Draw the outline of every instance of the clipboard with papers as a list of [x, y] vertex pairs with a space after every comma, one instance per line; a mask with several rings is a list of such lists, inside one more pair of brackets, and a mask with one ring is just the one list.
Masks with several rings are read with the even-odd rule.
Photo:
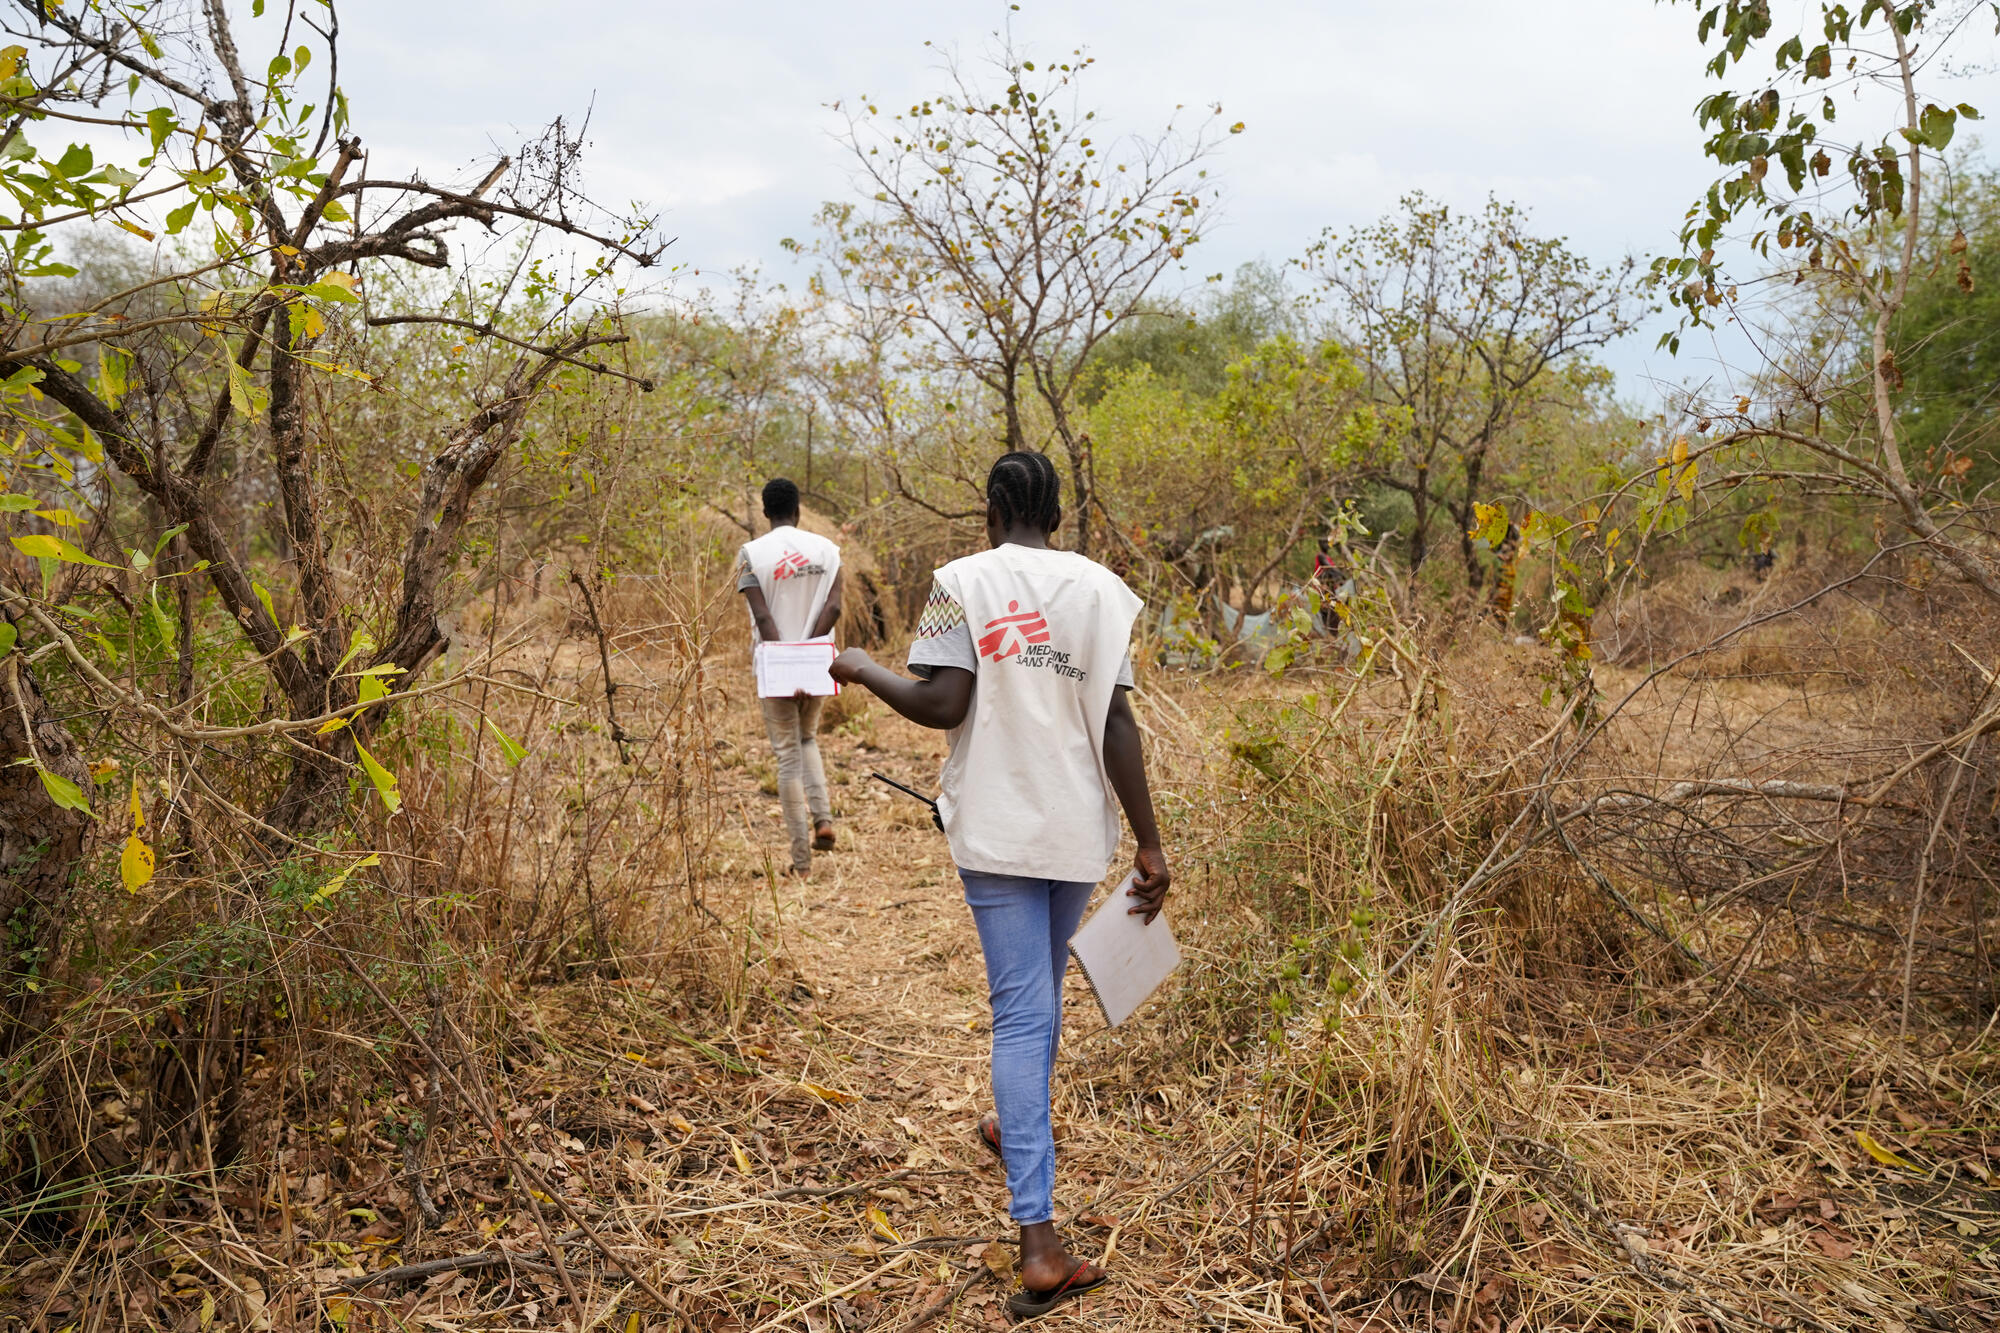
[[762, 698], [790, 698], [802, 693], [809, 696], [831, 696], [839, 694], [839, 686], [830, 675], [829, 669], [838, 651], [830, 637], [803, 641], [762, 641], [756, 644], [753, 656], [758, 695]]
[[1182, 959], [1164, 910], [1149, 923], [1129, 911], [1134, 904], [1127, 892], [1136, 878], [1129, 874], [1072, 936], [1068, 948], [1091, 987], [1109, 1026], [1119, 1027], [1160, 987]]

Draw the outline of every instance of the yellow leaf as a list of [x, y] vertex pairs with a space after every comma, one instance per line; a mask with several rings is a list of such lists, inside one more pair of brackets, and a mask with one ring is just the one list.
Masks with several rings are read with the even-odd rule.
[[[146, 241], [150, 242], [155, 239], [155, 234], [151, 231], [123, 219], [112, 218], [114, 225]], [[204, 1318], [203, 1327], [207, 1326], [208, 1321]]]
[[337, 1297], [327, 1301], [325, 1313], [328, 1319], [342, 1330], [347, 1327], [351, 1312], [351, 1301], [344, 1297]]
[[135, 833], [126, 838], [120, 860], [120, 878], [129, 893], [135, 893], [152, 879], [155, 871], [155, 852]]
[[1685, 501], [1692, 501], [1696, 485], [1697, 466], [1693, 463], [1689, 463], [1681, 470], [1677, 483], [1680, 494]]
[[315, 735], [325, 735], [346, 727], [350, 724], [347, 717], [338, 717], [328, 721], [316, 729]]
[[397, 777], [387, 770], [357, 741], [355, 745], [357, 755], [367, 776], [377, 792], [386, 810], [392, 815], [400, 811], [401, 803]]
[[667, 1120], [671, 1127], [684, 1135], [692, 1135], [695, 1131], [694, 1126], [678, 1114], [669, 1114]]
[[898, 1232], [894, 1229], [885, 1213], [880, 1209], [871, 1205], [866, 1210], [866, 1216], [874, 1233], [893, 1243], [900, 1244], [902, 1239]]
[[109, 757], [92, 763], [89, 771], [94, 782], [102, 783], [117, 775], [121, 768], [120, 762], [116, 758]]
[[24, 554], [36, 558], [47, 558], [69, 563], [108, 568], [117, 568], [91, 557], [74, 544], [52, 535], [42, 534], [31, 535], [11, 538], [12, 544]]
[[1916, 1173], [1921, 1173], [1921, 1169], [1882, 1144], [1865, 1130], [1857, 1130], [1855, 1134], [1856, 1142], [1869, 1156], [1882, 1165], [1896, 1167]]
[[318, 282], [339, 287], [350, 292], [355, 292], [358, 287], [358, 281], [352, 274], [336, 270], [327, 272], [319, 277]]
[[1685, 436], [1677, 437], [1673, 443], [1669, 462], [1678, 465], [1686, 462], [1689, 454], [1689, 445]]
[[625, 1333], [640, 1333], [641, 1328], [639, 1314], [634, 1310], [628, 1314], [628, 1319], [625, 1328]]
[[136, 833], [145, 826], [145, 816], [139, 788], [135, 778], [131, 788], [130, 797], [130, 808], [133, 819], [133, 832]]
[[798, 1086], [823, 1101], [835, 1104], [845, 1104], [860, 1100], [855, 1095], [808, 1081], [802, 1081]]
[[734, 1162], [740, 1173], [747, 1178], [753, 1175], [753, 1166], [743, 1148], [731, 1138], [731, 1145]]

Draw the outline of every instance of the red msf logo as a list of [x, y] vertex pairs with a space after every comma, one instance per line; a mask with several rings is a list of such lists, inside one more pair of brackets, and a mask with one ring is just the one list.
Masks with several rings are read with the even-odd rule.
[[1020, 613], [1018, 601], [1010, 601], [1008, 605], [1009, 615], [988, 622], [984, 627], [986, 632], [976, 641], [977, 652], [998, 662], [1021, 653], [1025, 647], [1049, 642], [1050, 636], [1046, 622], [1041, 613], [1032, 611]]
[[796, 576], [806, 571], [808, 561], [801, 553], [789, 552], [776, 563], [773, 573], [773, 580], [779, 580]]

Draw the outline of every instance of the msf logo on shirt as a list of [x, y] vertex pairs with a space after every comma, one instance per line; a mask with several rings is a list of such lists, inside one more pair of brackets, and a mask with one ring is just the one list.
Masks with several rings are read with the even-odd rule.
[[1050, 636], [1045, 618], [1038, 611], [1020, 612], [1018, 601], [1009, 601], [1008, 606], [1009, 615], [988, 622], [984, 628], [986, 632], [976, 641], [979, 654], [999, 662], [1020, 654], [1030, 645], [1043, 645], [1049, 642]]
[[775, 564], [772, 575], [773, 581], [825, 573], [824, 567], [818, 564], [809, 562], [805, 556], [796, 551], [788, 551]]
[[1009, 601], [1007, 615], [987, 622], [983, 633], [976, 641], [976, 649], [981, 656], [990, 658], [996, 663], [1011, 661], [1028, 669], [1047, 670], [1080, 683], [1087, 678], [1087, 671], [1071, 665], [1069, 653], [1056, 651], [1050, 644], [1051, 635], [1045, 617], [1038, 611], [1021, 612], [1018, 601]]

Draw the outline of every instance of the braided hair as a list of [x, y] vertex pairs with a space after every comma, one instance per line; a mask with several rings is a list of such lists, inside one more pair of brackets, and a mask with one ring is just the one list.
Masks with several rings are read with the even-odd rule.
[[989, 506], [1002, 529], [1026, 523], [1046, 533], [1054, 531], [1060, 521], [1060, 479], [1054, 464], [1044, 453], [1014, 451], [1001, 455], [990, 471], [986, 487]]
[[769, 480], [762, 489], [762, 508], [766, 518], [775, 521], [799, 517], [800, 511], [800, 490], [793, 481], [782, 477]]

